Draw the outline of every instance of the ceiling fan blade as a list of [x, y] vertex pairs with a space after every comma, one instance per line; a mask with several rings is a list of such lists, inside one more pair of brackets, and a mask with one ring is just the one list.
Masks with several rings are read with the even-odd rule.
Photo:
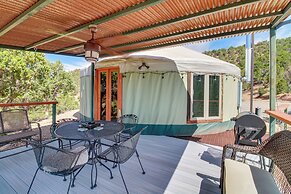
[[[82, 42], [86, 42], [86, 40], [81, 39], [70, 35], [68, 36], [64, 36], [67, 38], [78, 41]], [[47, 29], [46, 31], [54, 35], [60, 35], [63, 33], [55, 31], [51, 29]]]
[[102, 50], [103, 49], [109, 54], [114, 56], [119, 55], [123, 55], [124, 53], [120, 51], [118, 51], [109, 47], [105, 47], [101, 46]]
[[112, 48], [103, 46], [98, 39], [95, 39], [94, 42], [99, 45], [100, 45], [102, 49], [106, 51], [108, 54], [116, 56], [117, 55], [121, 55], [125, 53], [116, 50]]

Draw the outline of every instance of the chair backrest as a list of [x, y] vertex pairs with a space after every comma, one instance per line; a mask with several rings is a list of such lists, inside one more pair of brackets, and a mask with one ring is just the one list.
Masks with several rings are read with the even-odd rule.
[[63, 119], [57, 120], [56, 123], [56, 128], [57, 128], [64, 125], [69, 124], [71, 123], [69, 122], [79, 122], [79, 120], [78, 119], [70, 118], [65, 118]]
[[116, 150], [117, 152], [118, 158], [117, 158], [119, 163], [123, 163], [127, 161], [136, 151], [136, 147], [139, 140], [141, 134], [143, 130], [144, 130], [148, 127], [147, 126], [143, 128], [137, 133], [127, 140], [118, 145]]
[[262, 138], [266, 132], [266, 125], [264, 121], [261, 118], [254, 114], [245, 114], [237, 118], [237, 119], [234, 126], [236, 134], [237, 135], [241, 136], [248, 140], [257, 140]]
[[31, 126], [28, 117], [27, 111], [23, 109], [10, 109], [12, 110], [7, 110], [0, 112], [0, 133], [5, 133], [14, 132], [18, 131], [31, 129]]
[[40, 142], [30, 142], [31, 147], [32, 146], [37, 163], [40, 168], [40, 169], [52, 174], [65, 173], [71, 170], [74, 165], [76, 161], [77, 154], [75, 153], [70, 152], [66, 150], [39, 143]]
[[119, 118], [118, 118], [117, 122], [119, 122], [125, 124], [137, 124], [138, 122], [138, 117], [136, 115], [132, 114], [127, 114], [123, 115]]
[[124, 130], [122, 131], [126, 131], [130, 133], [130, 135], [133, 135], [133, 130], [137, 125], [138, 121], [138, 117], [134, 114], [127, 114], [123, 115], [119, 118], [118, 118], [117, 122], [123, 123], [125, 126]]
[[280, 169], [287, 179], [290, 185], [291, 183], [291, 159], [290, 161], [291, 155], [291, 132], [287, 130], [285, 130], [275, 134], [268, 139], [263, 142], [259, 147], [260, 149], [259, 154], [260, 154], [271, 159], [272, 159], [273, 163]]

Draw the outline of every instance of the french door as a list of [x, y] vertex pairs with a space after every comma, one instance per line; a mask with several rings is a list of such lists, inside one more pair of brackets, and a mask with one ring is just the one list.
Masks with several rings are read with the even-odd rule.
[[119, 72], [119, 68], [104, 68], [100, 69], [96, 69], [95, 76], [95, 84], [94, 97], [95, 95], [94, 103], [94, 107], [95, 109], [94, 114], [94, 118], [97, 120], [116, 120], [119, 115], [121, 114], [122, 100], [122, 77], [120, 73]]

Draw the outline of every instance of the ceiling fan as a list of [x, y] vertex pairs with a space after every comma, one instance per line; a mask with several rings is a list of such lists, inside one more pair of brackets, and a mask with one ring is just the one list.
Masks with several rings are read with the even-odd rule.
[[[101, 49], [105, 51], [109, 54], [112, 55], [120, 55], [124, 53], [117, 51], [116, 50], [109, 47], [106, 47], [101, 44], [99, 40], [95, 38], [95, 35], [97, 31], [97, 27], [94, 25], [90, 25], [89, 28], [91, 32], [92, 35], [90, 40], [86, 41], [86, 43], [83, 39], [70, 35], [65, 37], [74, 40], [81, 41], [79, 42], [84, 42], [84, 47], [83, 45], [84, 50], [86, 53], [86, 49], [95, 49], [100, 54]], [[53, 31], [53, 30], [49, 29], [48, 32], [55, 34], [61, 34]], [[82, 54], [79, 54], [80, 57]], [[82, 47], [82, 45], [79, 46]], [[85, 55], [85, 53], [84, 54], [82, 55]]]
[[85, 59], [90, 62], [94, 62], [98, 61], [99, 55], [101, 50], [101, 46], [99, 45], [97, 40], [95, 38], [95, 34], [97, 30], [96, 28], [91, 28], [92, 38], [85, 43], [84, 45], [85, 55]]
[[99, 40], [95, 38], [95, 33], [96, 35], [97, 30], [96, 26], [89, 26], [89, 28], [91, 32], [92, 36], [90, 40], [89, 40], [84, 44], [85, 56], [86, 59], [86, 53], [89, 54], [90, 54], [89, 51], [93, 51], [91, 50], [98, 52], [98, 56], [97, 56], [98, 58], [101, 50], [101, 48], [111, 55], [120, 55], [124, 53], [115, 50], [109, 47], [105, 47], [100, 44]]

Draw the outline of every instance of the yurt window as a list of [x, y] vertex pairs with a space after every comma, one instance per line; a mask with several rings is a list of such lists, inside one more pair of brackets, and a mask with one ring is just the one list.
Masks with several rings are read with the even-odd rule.
[[192, 119], [207, 119], [218, 118], [220, 117], [221, 103], [221, 79], [219, 75], [197, 75], [193, 74], [192, 78], [191, 105]]

